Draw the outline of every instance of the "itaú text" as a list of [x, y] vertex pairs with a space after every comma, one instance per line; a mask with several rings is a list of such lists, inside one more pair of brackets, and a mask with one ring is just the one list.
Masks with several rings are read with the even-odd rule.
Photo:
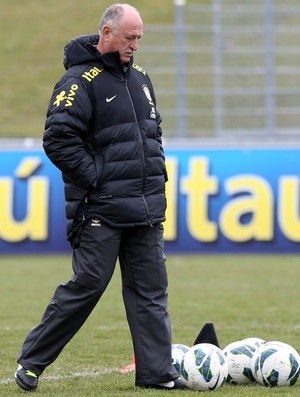
[[[30, 157], [24, 157], [14, 172], [14, 176], [0, 177], [0, 238], [8, 242], [18, 242], [27, 239], [35, 241], [42, 241], [47, 239], [48, 235], [48, 220], [49, 198], [49, 177], [43, 176], [33, 175], [40, 166], [42, 162], [42, 158], [38, 156]], [[25, 204], [26, 210], [26, 214], [22, 220], [16, 220], [14, 216], [14, 207], [17, 202]], [[15, 188], [16, 180], [27, 185], [27, 196], [16, 198]]]
[[295, 242], [300, 242], [299, 191], [299, 177], [295, 175], [281, 175], [278, 179], [275, 192], [268, 180], [256, 174], [247, 173], [234, 175], [222, 180], [215, 175], [210, 175], [210, 160], [206, 157], [197, 156], [189, 158], [188, 173], [179, 177], [179, 165], [178, 158], [174, 157], [167, 158], [167, 166], [169, 178], [167, 185], [167, 220], [165, 224], [165, 237], [167, 241], [177, 240], [178, 228], [183, 226], [178, 224], [178, 201], [185, 200], [184, 215], [185, 226], [191, 237], [200, 242], [213, 242], [217, 240], [220, 234], [232, 242], [244, 242], [252, 240], [261, 241], [271, 241], [274, 237], [275, 225], [279, 228], [282, 234], [288, 239]]

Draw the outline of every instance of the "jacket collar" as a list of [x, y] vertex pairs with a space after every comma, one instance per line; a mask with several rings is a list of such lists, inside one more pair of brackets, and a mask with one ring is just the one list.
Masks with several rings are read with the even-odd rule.
[[132, 56], [128, 64], [123, 65], [120, 61], [120, 56], [118, 51], [115, 52], [109, 52], [104, 54], [100, 54], [101, 60], [105, 69], [109, 71], [116, 72], [123, 74], [125, 74], [133, 64], [133, 58]]

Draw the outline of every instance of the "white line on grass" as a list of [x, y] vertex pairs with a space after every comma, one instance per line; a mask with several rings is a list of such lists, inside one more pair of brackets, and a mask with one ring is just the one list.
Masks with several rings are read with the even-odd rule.
[[[76, 372], [65, 375], [55, 375], [43, 376], [39, 379], [44, 380], [62, 380], [76, 378], [80, 377], [83, 378], [91, 378], [96, 377], [107, 374], [117, 371], [117, 368], [107, 368], [99, 371], [92, 371]], [[9, 379], [2, 380], [1, 379], [0, 384], [8, 384], [14, 382], [14, 378], [7, 378]]]

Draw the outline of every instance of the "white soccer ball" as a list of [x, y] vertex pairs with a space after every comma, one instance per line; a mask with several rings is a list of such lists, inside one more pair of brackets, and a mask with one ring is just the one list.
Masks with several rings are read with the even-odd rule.
[[300, 373], [300, 357], [297, 351], [291, 346], [285, 343], [276, 341], [267, 342], [256, 350], [253, 356], [251, 366], [253, 374], [258, 383], [267, 387], [286, 386], [291, 386], [295, 384], [299, 377]]
[[191, 347], [185, 354], [183, 357], [181, 365], [181, 376], [185, 381], [188, 388], [193, 390], [206, 391], [212, 391], [221, 387], [226, 380], [228, 373], [228, 365], [224, 353], [220, 348], [208, 343], [201, 343]]
[[181, 368], [181, 364], [184, 354], [189, 350], [189, 346], [182, 344], [172, 344], [172, 363], [179, 374], [180, 374]]
[[228, 373], [227, 382], [231, 384], [249, 384], [255, 382], [255, 379], [252, 373], [251, 367], [251, 363], [253, 355], [257, 348], [251, 345], [246, 343], [243, 341], [235, 341], [226, 346], [223, 350], [223, 352], [227, 360], [228, 366]]

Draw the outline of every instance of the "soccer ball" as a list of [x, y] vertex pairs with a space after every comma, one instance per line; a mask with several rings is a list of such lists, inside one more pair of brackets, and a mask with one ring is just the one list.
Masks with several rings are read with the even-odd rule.
[[297, 351], [291, 346], [285, 343], [276, 341], [267, 342], [256, 350], [253, 356], [251, 366], [253, 374], [258, 383], [268, 387], [283, 386], [291, 386], [295, 384], [299, 377], [300, 373], [300, 357]]
[[256, 381], [252, 373], [251, 366], [252, 357], [257, 348], [249, 344], [249, 345], [243, 341], [237, 341], [231, 343], [224, 348], [223, 352], [227, 360], [228, 366], [228, 373], [227, 382], [233, 384], [248, 384]]
[[180, 374], [181, 368], [181, 362], [185, 353], [189, 350], [189, 347], [187, 345], [181, 344], [173, 344], [172, 347], [172, 363], [179, 374]]
[[189, 389], [203, 391], [211, 391], [220, 388], [226, 380], [228, 373], [228, 365], [223, 352], [220, 348], [208, 343], [201, 343], [193, 346], [184, 354], [181, 365], [181, 375]]

